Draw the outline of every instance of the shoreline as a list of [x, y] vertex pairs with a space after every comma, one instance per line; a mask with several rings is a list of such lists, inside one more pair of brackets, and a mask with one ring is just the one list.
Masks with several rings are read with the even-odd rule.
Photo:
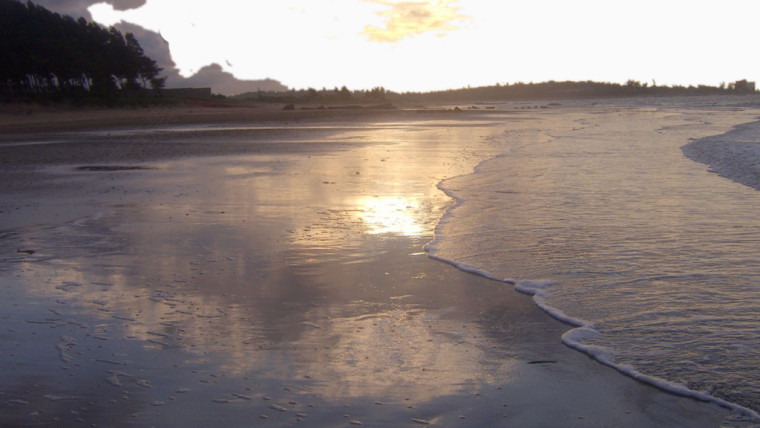
[[[759, 421], [760, 417], [757, 412], [744, 404], [714, 395], [710, 392], [696, 390], [681, 383], [650, 375], [635, 367], [617, 363], [609, 357], [610, 350], [596, 345], [584, 344], [584, 338], [598, 335], [595, 324], [575, 315], [570, 316], [560, 309], [547, 303], [550, 288], [562, 282], [547, 278], [515, 276], [519, 279], [496, 275], [482, 267], [474, 267], [466, 263], [459, 263], [436, 253], [437, 248], [432, 248], [431, 258], [451, 264], [465, 271], [512, 285], [519, 292], [533, 297], [534, 303], [548, 315], [566, 325], [568, 329], [562, 336], [562, 342], [569, 348], [589, 356], [600, 364], [613, 369], [625, 376], [673, 394], [715, 404], [745, 414], [750, 420]], [[749, 128], [756, 127], [757, 123], [756, 114], [752, 114], [752, 109], [742, 113], [745, 118], [725, 121], [726, 117], [722, 118], [724, 125], [729, 122], [729, 127], [723, 127], [718, 135], [709, 132], [697, 138], [684, 138], [684, 142], [693, 141], [682, 148], [687, 157], [698, 162], [697, 156], [690, 156], [686, 148], [700, 143], [707, 147], [709, 143], [731, 144], [722, 140], [737, 135]], [[456, 201], [454, 208], [466, 201], [462, 197], [457, 186], [452, 190], [442, 183], [439, 188]], [[720, 175], [751, 187], [756, 187], [746, 181], [718, 172]], [[746, 146], [745, 153], [755, 144], [743, 142], [734, 142], [738, 146]], [[715, 166], [706, 161], [702, 161], [710, 167], [710, 173]], [[475, 195], [470, 190], [467, 200]], [[715, 156], [713, 152], [724, 153], [713, 148], [711, 154]], [[745, 172], [753, 170], [749, 168], [738, 169]], [[720, 121], [719, 116], [714, 116], [716, 124]], [[472, 175], [477, 175], [479, 164]], [[489, 159], [482, 162], [486, 164], [494, 159]], [[745, 166], [749, 161], [739, 164]], [[473, 179], [475, 183], [483, 180]], [[465, 233], [462, 228], [458, 233]]]
[[[547, 288], [555, 286], [556, 282], [550, 279], [523, 279], [502, 278], [476, 266], [460, 263], [437, 254], [435, 246], [436, 238], [434, 237], [422, 247], [431, 260], [446, 264], [454, 267], [462, 272], [507, 285], [519, 294], [530, 297], [533, 305], [549, 317], [565, 326], [566, 330], [559, 335], [564, 346], [586, 356], [597, 363], [613, 370], [626, 377], [666, 393], [693, 399], [700, 402], [711, 403], [741, 414], [751, 421], [760, 421], [760, 414], [756, 411], [733, 402], [702, 392], [691, 389], [681, 384], [671, 382], [661, 378], [647, 375], [630, 366], [622, 366], [609, 359], [604, 353], [582, 344], [584, 334], [596, 335], [595, 324], [586, 320], [572, 317], [561, 310], [546, 304]], [[736, 133], [738, 129], [757, 124], [755, 120], [735, 125], [725, 134], [700, 138], [685, 147], [699, 143], [713, 142], [713, 140], [722, 136]], [[445, 180], [436, 186], [454, 201], [441, 218], [462, 203], [462, 199], [444, 185]], [[478, 166], [494, 158], [482, 160], [473, 170], [477, 171]], [[688, 154], [695, 161], [701, 162], [696, 155]], [[727, 175], [723, 177], [742, 183]], [[748, 187], [756, 187], [745, 182]], [[712, 166], [705, 161], [706, 166]]]
[[[624, 376], [561, 344], [559, 338], [569, 327], [548, 316], [512, 287], [462, 271], [420, 253], [444, 211], [452, 206], [446, 195], [434, 194], [439, 179], [473, 168], [472, 160], [462, 154], [457, 138], [473, 139], [508, 125], [466, 127], [466, 117], [457, 115], [463, 133], [431, 153], [430, 140], [438, 141], [451, 128], [423, 125], [415, 129], [420, 142], [397, 141], [408, 137], [406, 125], [397, 130], [381, 126], [344, 135], [334, 129], [325, 131], [323, 151], [304, 143], [291, 152], [241, 153], [235, 156], [160, 157], [147, 161], [154, 169], [119, 171], [79, 171], [46, 165], [40, 175], [26, 176], [40, 187], [30, 196], [21, 185], [13, 196], [29, 195], [0, 214], [7, 221], [10, 211], [21, 211], [18, 227], [2, 228], [13, 252], [6, 250], [0, 272], [5, 287], [8, 330], [1, 355], [5, 366], [19, 367], [25, 356], [35, 369], [53, 375], [63, 369], [73, 381], [91, 377], [94, 394], [67, 382], [41, 382], [18, 392], [0, 391], [10, 414], [19, 421], [78, 419], [105, 424], [115, 418], [136, 423], [180, 425], [198, 420], [186, 410], [192, 406], [211, 422], [220, 418], [236, 424], [258, 416], [261, 423], [335, 426], [356, 421], [373, 426], [426, 423], [454, 426], [502, 423], [529, 425], [554, 423], [566, 426], [610, 425], [623, 426], [715, 426], [733, 413], [718, 406], [673, 395]], [[427, 163], [449, 161], [457, 154], [461, 157], [453, 167], [430, 169]], [[91, 419], [86, 402], [93, 401], [107, 420]], [[473, 160], [493, 150], [484, 138]], [[290, 180], [288, 194], [271, 185]], [[127, 413], [117, 416], [115, 403], [126, 404]], [[404, 184], [405, 191], [387, 186], [394, 181]], [[24, 308], [30, 301], [41, 301], [41, 307]], [[167, 258], [159, 264], [154, 255], [157, 250]], [[293, 140], [306, 138], [302, 133], [289, 133]], [[113, 355], [96, 344], [108, 343]], [[51, 346], [34, 349], [33, 341]], [[186, 184], [189, 170], [197, 177]]]

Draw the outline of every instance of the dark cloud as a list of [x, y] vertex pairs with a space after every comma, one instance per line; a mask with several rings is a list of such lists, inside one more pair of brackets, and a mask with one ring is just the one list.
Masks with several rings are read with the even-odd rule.
[[87, 9], [94, 4], [104, 2], [110, 4], [117, 10], [125, 10], [138, 8], [145, 4], [147, 0], [35, 0], [32, 2], [50, 10], [65, 15], [69, 15], [76, 18], [83, 17], [90, 20], [91, 16]]
[[106, 0], [106, 3], [112, 4], [116, 10], [122, 10], [135, 9], [140, 7], [144, 5], [147, 0]]
[[204, 67], [191, 77], [185, 78], [180, 75], [172, 59], [169, 44], [160, 34], [145, 29], [136, 25], [122, 22], [113, 26], [123, 33], [132, 32], [144, 50], [145, 55], [155, 60], [164, 70], [161, 74], [168, 77], [167, 82], [167, 88], [186, 87], [211, 87], [214, 94], [235, 95], [248, 92], [265, 91], [287, 91], [287, 87], [272, 79], [256, 80], [241, 80], [236, 78], [230, 73], [224, 71], [219, 64], [211, 64]]
[[[134, 24], [122, 22], [113, 26], [123, 34], [132, 33], [138, 41], [143, 49], [145, 55], [156, 61], [160, 67], [164, 68], [165, 74], [171, 78], [179, 75], [176, 70], [175, 64], [172, 59], [168, 42], [159, 34]], [[169, 72], [173, 70], [173, 74]]]
[[256, 80], [241, 80], [236, 78], [230, 73], [224, 71], [220, 65], [216, 64], [212, 64], [202, 68], [194, 75], [188, 78], [177, 80], [173, 82], [167, 82], [168, 86], [179, 84], [175, 86], [211, 87], [214, 93], [226, 95], [235, 95], [248, 92], [265, 91], [286, 91], [288, 88], [277, 81], [272, 79]]
[[[130, 23], [122, 22], [113, 26], [123, 33], [132, 32], [143, 49], [146, 56], [154, 59], [163, 70], [162, 75], [167, 76], [166, 88], [185, 87], [211, 87], [213, 93], [228, 95], [235, 95], [247, 92], [266, 91], [283, 91], [289, 89], [273, 79], [257, 80], [239, 80], [216, 64], [212, 64], [202, 68], [194, 75], [188, 78], [184, 78], [180, 75], [172, 58], [169, 44], [160, 34]], [[105, 1], [118, 10], [124, 10], [137, 8], [145, 4], [146, 0], [35, 0], [34, 3], [58, 13], [71, 16], [76, 18], [81, 17], [92, 20], [91, 16], [87, 10], [91, 5]]]

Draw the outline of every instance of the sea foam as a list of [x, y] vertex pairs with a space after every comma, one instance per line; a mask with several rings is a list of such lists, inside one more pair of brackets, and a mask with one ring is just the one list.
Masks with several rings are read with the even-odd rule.
[[760, 121], [735, 126], [731, 131], [724, 134], [696, 140], [682, 147], [683, 154], [693, 160], [708, 165], [711, 171], [723, 177], [756, 189], [760, 191]]
[[600, 363], [614, 369], [620, 373], [668, 392], [706, 402], [712, 402], [745, 415], [751, 419], [760, 421], [760, 414], [752, 410], [742, 406], [705, 393], [693, 390], [684, 385], [647, 375], [635, 369], [632, 365], [615, 363], [614, 351], [605, 347], [584, 343], [600, 334], [594, 327], [593, 323], [569, 316], [563, 311], [546, 303], [551, 287], [556, 286], [556, 282], [551, 280], [528, 280], [500, 279], [487, 271], [472, 265], [462, 264], [433, 254], [435, 250], [434, 241], [425, 246], [432, 259], [450, 264], [461, 270], [512, 285], [518, 292], [531, 295], [535, 304], [542, 310], [554, 318], [562, 322], [575, 327], [564, 333], [561, 337], [562, 343], [571, 348], [586, 354]]
[[[606, 330], [601, 331], [594, 323], [571, 315], [550, 304], [554, 291], [563, 289], [564, 285], [552, 279], [505, 279], [505, 275], [512, 275], [511, 270], [499, 265], [501, 261], [513, 264], [507, 251], [492, 257], [488, 252], [500, 247], [480, 248], [481, 243], [493, 244], [495, 234], [489, 229], [494, 223], [506, 219], [489, 217], [489, 205], [503, 203], [502, 212], [509, 211], [518, 212], [522, 207], [516, 204], [530, 199], [520, 199], [520, 194], [504, 184], [501, 177], [514, 170], [500, 163], [495, 166], [489, 162], [511, 156], [506, 154], [481, 162], [463, 183], [455, 178], [440, 182], [437, 187], [454, 200], [436, 227], [436, 237], [424, 247], [429, 257], [452, 265], [464, 271], [513, 285], [518, 292], [530, 295], [537, 306], [551, 316], [573, 327], [562, 335], [561, 340], [566, 346], [584, 353], [601, 363], [637, 380], [650, 384], [663, 390], [730, 408], [755, 420], [760, 420], [760, 414], [746, 407], [692, 388], [684, 383], [673, 382], [647, 374], [620, 359], [616, 350], [607, 346]], [[687, 157], [709, 164], [714, 172], [760, 190], [760, 143], [760, 121], [735, 127], [730, 133], [695, 141], [681, 149]], [[618, 251], [617, 256], [626, 265], [641, 266], [638, 261], [628, 262], [632, 255], [640, 256], [623, 247], [605, 247], [605, 251]], [[491, 193], [505, 194], [504, 188], [510, 189], [512, 199], [496, 202], [488, 199]], [[508, 236], [498, 237], [505, 249], [516, 245]], [[642, 270], [641, 275], [650, 282], [662, 281]], [[567, 209], [563, 208], [555, 213], [565, 217]], [[470, 218], [466, 213], [476, 213], [478, 218]], [[530, 198], [545, 198], [545, 196], [530, 195]], [[568, 156], [563, 152], [559, 152], [558, 156]], [[461, 228], [462, 222], [471, 223]], [[678, 285], [678, 281], [671, 281], [672, 285]], [[535, 234], [543, 238], [549, 235]], [[487, 255], [485, 262], [480, 258]], [[460, 231], [452, 235], [452, 230]], [[661, 257], [654, 253], [653, 258]], [[641, 303], [646, 307], [645, 299]], [[753, 177], [757, 182], [752, 184]]]

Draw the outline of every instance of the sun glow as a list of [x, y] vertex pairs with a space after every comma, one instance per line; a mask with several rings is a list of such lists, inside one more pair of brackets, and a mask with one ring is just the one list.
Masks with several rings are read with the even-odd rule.
[[387, 233], [405, 236], [418, 236], [422, 235], [424, 229], [418, 218], [419, 205], [416, 201], [398, 196], [390, 197], [370, 197], [360, 200], [358, 204], [361, 210], [358, 215], [368, 228], [368, 233], [373, 234], [385, 234]]
[[434, 32], [440, 36], [445, 36], [446, 32], [455, 30], [459, 27], [454, 22], [468, 19], [458, 13], [458, 9], [450, 5], [456, 1], [449, 0], [427, 1], [417, 1], [413, 2], [407, 1], [375, 0], [372, 1], [391, 8], [377, 13], [385, 19], [385, 28], [380, 28], [369, 25], [365, 26], [364, 33], [370, 41], [379, 42], [396, 42], [404, 38], [413, 36], [428, 32]]

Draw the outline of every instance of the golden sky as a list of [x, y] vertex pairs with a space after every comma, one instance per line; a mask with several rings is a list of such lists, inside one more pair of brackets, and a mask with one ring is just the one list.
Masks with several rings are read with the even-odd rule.
[[347, 86], [353, 90], [381, 86], [398, 91], [445, 89], [506, 83], [557, 80], [626, 82], [628, 78], [656, 84], [711, 85], [742, 79], [760, 80], [760, 58], [757, 54], [758, 38], [755, 31], [760, 4], [757, 0], [657, 0], [626, 1], [596, 0], [289, 0], [265, 1], [217, 0], [213, 2], [194, 0], [149, 0], [138, 9], [116, 10], [105, 2], [89, 7], [93, 19], [108, 26], [124, 21], [158, 32], [169, 42], [173, 60], [184, 77], [190, 76], [207, 64], [217, 63], [240, 79], [274, 78], [294, 88]]
[[442, 38], [448, 32], [458, 30], [457, 21], [462, 21], [468, 18], [459, 14], [456, 7], [450, 5], [455, 1], [449, 0], [422, 2], [378, 0], [373, 2], [387, 6], [388, 9], [376, 13], [384, 18], [384, 22], [381, 28], [370, 25], [365, 26], [363, 33], [367, 36], [369, 41], [378, 42], [398, 42], [407, 37], [411, 37], [430, 32], [437, 32]]

